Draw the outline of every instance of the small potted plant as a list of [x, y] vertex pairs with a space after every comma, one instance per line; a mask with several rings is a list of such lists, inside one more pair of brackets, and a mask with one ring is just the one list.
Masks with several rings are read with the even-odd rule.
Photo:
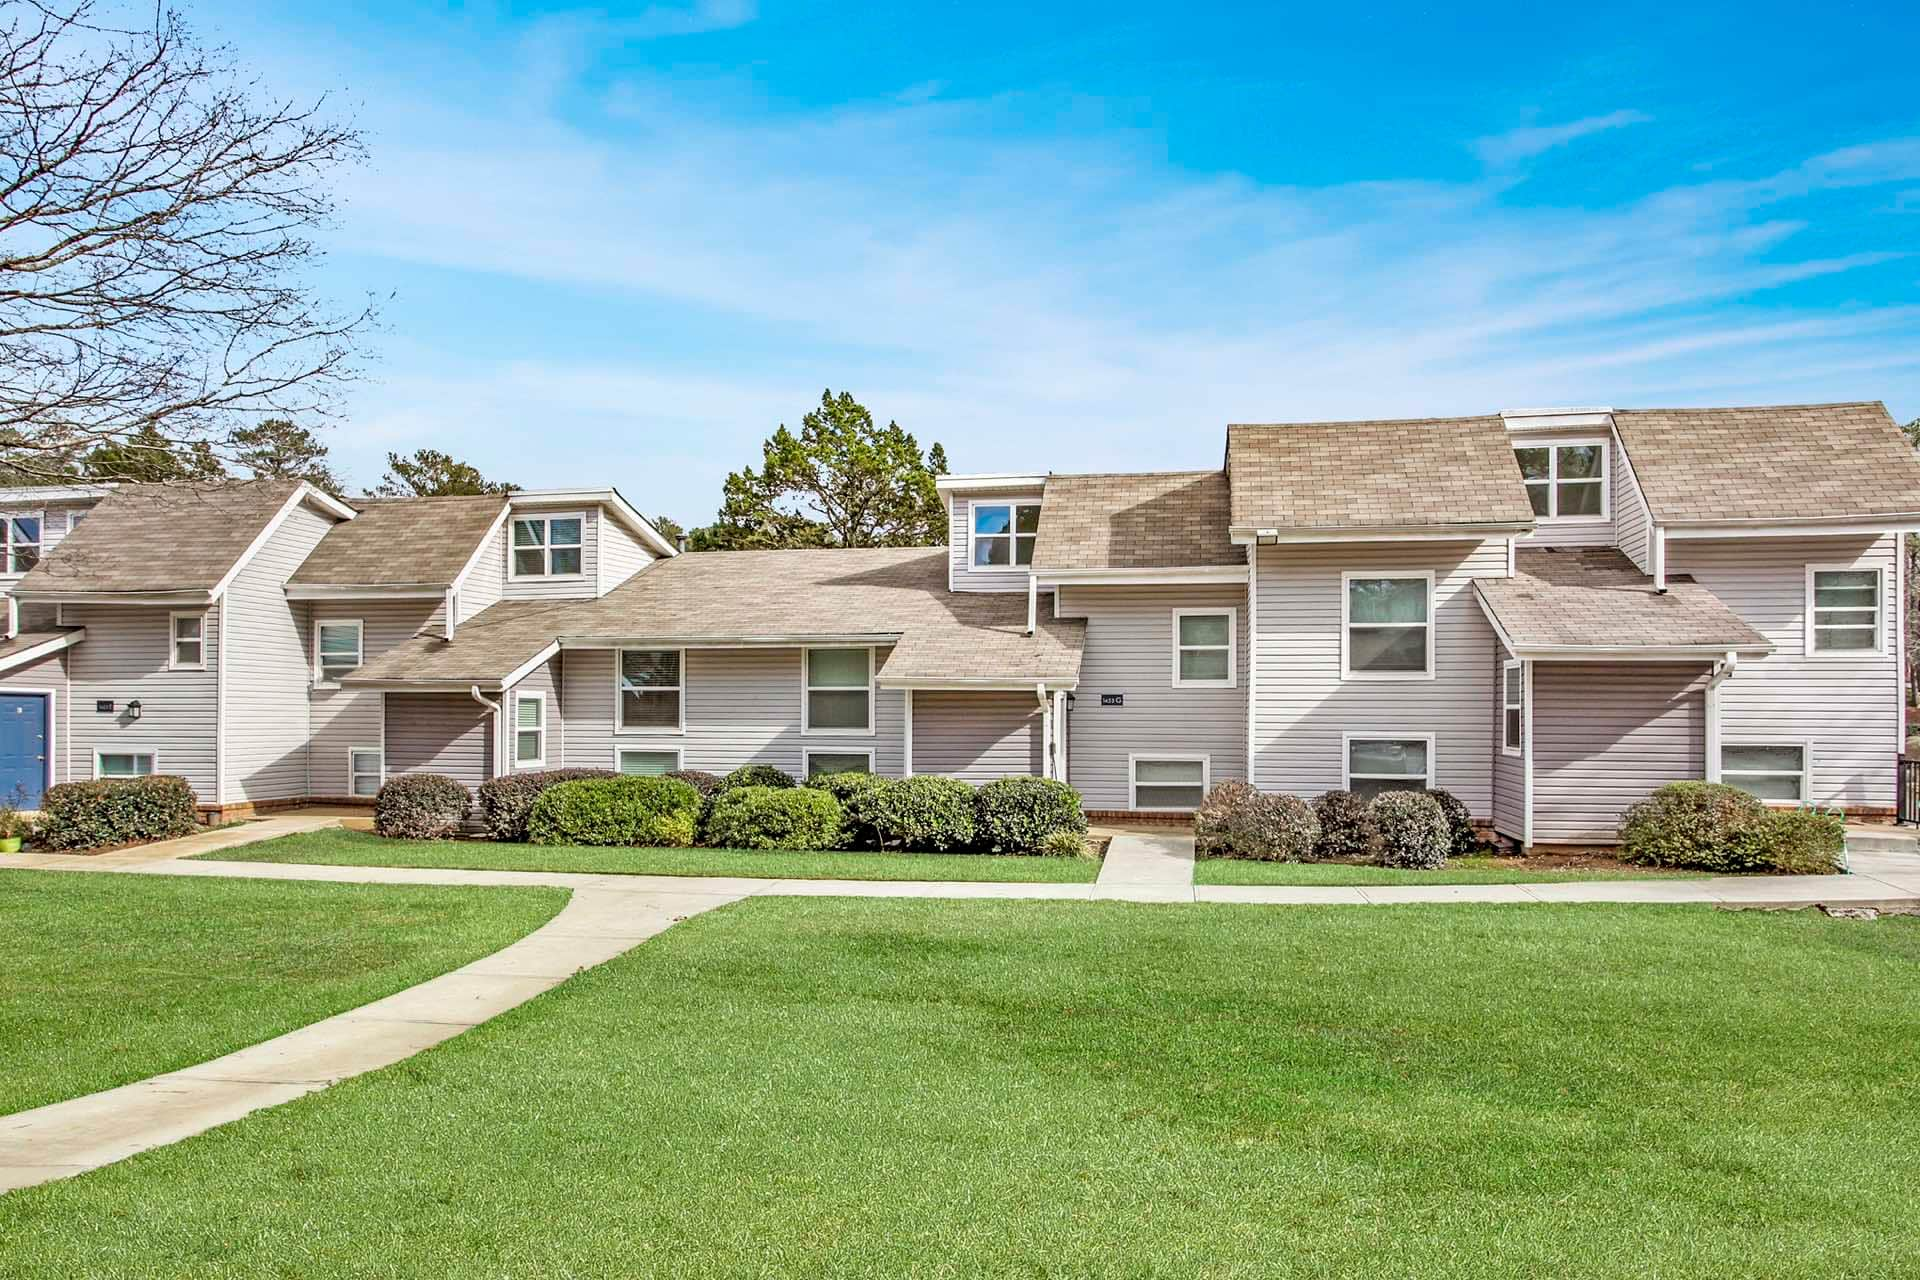
[[27, 819], [10, 803], [0, 805], [0, 854], [10, 854], [19, 852], [29, 825]]

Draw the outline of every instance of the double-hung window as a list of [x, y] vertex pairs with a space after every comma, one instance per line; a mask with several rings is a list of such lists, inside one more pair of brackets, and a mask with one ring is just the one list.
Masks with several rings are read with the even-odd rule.
[[1516, 448], [1515, 453], [1535, 516], [1543, 520], [1606, 519], [1609, 506], [1607, 487], [1608, 444], [1602, 440], [1558, 443]]
[[1882, 627], [1882, 570], [1810, 566], [1807, 574], [1808, 654], [1853, 655], [1876, 654], [1884, 650]]
[[685, 652], [676, 649], [658, 650], [619, 650], [617, 674], [617, 731], [655, 731], [677, 733], [684, 729], [683, 669]]
[[1210, 760], [1204, 756], [1130, 756], [1131, 807], [1137, 810], [1195, 810], [1200, 806], [1209, 788]]
[[1383, 680], [1430, 679], [1434, 673], [1434, 649], [1432, 619], [1433, 575], [1429, 572], [1402, 575], [1349, 572], [1343, 575], [1343, 678]]
[[1518, 661], [1506, 661], [1502, 669], [1502, 750], [1507, 755], [1521, 755], [1523, 750], [1525, 721], [1524, 717], [1525, 673], [1523, 664]]
[[516, 517], [512, 522], [512, 577], [577, 576], [583, 572], [582, 550], [584, 517], [580, 515]]
[[866, 734], [873, 732], [873, 670], [871, 648], [811, 648], [804, 651], [803, 733]]
[[1233, 687], [1236, 679], [1235, 636], [1235, 615], [1233, 609], [1219, 610], [1177, 610], [1173, 612], [1174, 660], [1172, 687]]
[[204, 625], [205, 614], [197, 612], [177, 612], [169, 615], [170, 637], [169, 670], [206, 670]]
[[43, 520], [40, 514], [22, 514], [0, 517], [0, 537], [4, 537], [4, 546], [0, 548], [0, 570], [8, 574], [24, 574], [38, 563], [41, 557], [43, 533]]
[[1040, 517], [1040, 504], [1006, 503], [987, 503], [972, 505], [972, 543], [971, 564], [980, 568], [1028, 566], [1032, 564]]
[[1367, 801], [1386, 791], [1431, 789], [1433, 745], [1431, 734], [1403, 738], [1350, 736], [1346, 740], [1345, 782], [1347, 790]]
[[546, 702], [545, 693], [535, 692], [515, 695], [515, 731], [514, 760], [516, 766], [539, 766], [545, 764], [547, 735]]
[[1721, 781], [1749, 792], [1763, 801], [1802, 802], [1808, 798], [1807, 750], [1804, 744], [1723, 744], [1721, 748]]
[[318, 620], [315, 624], [315, 678], [321, 685], [336, 685], [342, 677], [361, 665], [363, 660], [363, 625], [361, 620]]
[[384, 781], [383, 749], [376, 747], [358, 747], [350, 749], [350, 794], [355, 797], [373, 797], [379, 792]]

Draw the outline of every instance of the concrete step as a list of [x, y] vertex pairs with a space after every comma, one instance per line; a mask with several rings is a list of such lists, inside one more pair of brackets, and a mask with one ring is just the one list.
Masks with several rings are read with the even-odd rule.
[[1890, 827], [1858, 828], [1850, 826], [1846, 835], [1846, 846], [1849, 852], [1920, 854], [1920, 833], [1908, 828]]

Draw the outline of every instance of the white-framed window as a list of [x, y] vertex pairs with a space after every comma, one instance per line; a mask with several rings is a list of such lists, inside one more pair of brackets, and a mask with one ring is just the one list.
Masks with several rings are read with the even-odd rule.
[[336, 686], [342, 677], [363, 663], [363, 622], [359, 619], [321, 619], [314, 622], [315, 680], [325, 687]]
[[157, 753], [150, 750], [132, 751], [95, 751], [95, 779], [121, 779], [148, 776], [157, 773]]
[[510, 575], [515, 578], [579, 576], [583, 571], [583, 538], [585, 519], [584, 514], [515, 516], [511, 522]]
[[1196, 687], [1230, 688], [1235, 686], [1237, 677], [1236, 639], [1236, 610], [1230, 609], [1173, 610], [1172, 617], [1174, 647], [1172, 685], [1177, 688]]
[[1348, 571], [1342, 575], [1342, 678], [1357, 680], [1425, 680], [1434, 678], [1434, 630], [1432, 621], [1434, 580], [1433, 572]]
[[621, 748], [616, 750], [616, 768], [619, 773], [631, 776], [660, 776], [680, 769], [682, 756], [678, 749], [645, 749]]
[[1608, 483], [1609, 443], [1604, 439], [1562, 441], [1515, 447], [1515, 454], [1535, 516], [1544, 521], [1606, 520], [1609, 516], [1610, 494]]
[[1810, 565], [1807, 571], [1806, 604], [1806, 655], [1849, 657], [1879, 655], [1885, 652], [1883, 621], [1884, 575], [1879, 567], [1826, 566]]
[[625, 649], [616, 654], [616, 732], [684, 732], [684, 650]]
[[1210, 787], [1210, 757], [1203, 755], [1176, 755], [1138, 754], [1129, 756], [1130, 792], [1131, 809], [1152, 811], [1190, 811], [1198, 808]]
[[969, 562], [976, 568], [1011, 568], [1031, 565], [1040, 517], [1040, 505], [1036, 502], [1020, 503], [972, 503]]
[[43, 546], [44, 512], [21, 512], [0, 516], [0, 571], [8, 575], [24, 574], [40, 561]]
[[1432, 789], [1434, 738], [1432, 734], [1398, 735], [1346, 734], [1344, 741], [1344, 788], [1367, 801], [1386, 791]]
[[547, 730], [546, 697], [544, 690], [514, 694], [514, 760], [516, 767], [544, 765], [546, 758]]
[[349, 752], [350, 796], [370, 798], [376, 795], [384, 783], [384, 760], [383, 749], [379, 747], [353, 747]]
[[174, 612], [169, 615], [170, 640], [169, 657], [169, 670], [206, 670], [205, 637], [205, 612]]
[[1522, 754], [1524, 746], [1525, 669], [1522, 661], [1510, 660], [1502, 664], [1502, 754], [1517, 756]]
[[869, 648], [809, 648], [803, 651], [803, 734], [870, 735], [873, 731], [873, 650]]
[[1807, 743], [1744, 744], [1722, 743], [1720, 776], [1723, 783], [1743, 789], [1765, 801], [1793, 803], [1807, 802], [1810, 792], [1809, 753]]
[[873, 752], [869, 750], [837, 751], [823, 751], [807, 750], [804, 754], [804, 769], [806, 778], [843, 773], [873, 773]]

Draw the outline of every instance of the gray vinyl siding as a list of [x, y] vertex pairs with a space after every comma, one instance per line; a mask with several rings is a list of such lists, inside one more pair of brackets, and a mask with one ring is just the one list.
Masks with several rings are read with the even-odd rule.
[[[1343, 734], [1364, 733], [1385, 737], [1432, 733], [1435, 739], [1434, 763], [1437, 785], [1456, 794], [1479, 819], [1491, 811], [1492, 738], [1486, 731], [1487, 708], [1495, 700], [1495, 636], [1471, 593], [1471, 578], [1506, 575], [1506, 542], [1486, 541], [1280, 545], [1259, 548], [1255, 785], [1308, 797], [1343, 785]], [[1433, 570], [1436, 679], [1415, 681], [1341, 680], [1341, 573], [1348, 570], [1386, 573]], [[1075, 720], [1069, 753], [1080, 751], [1081, 723]], [[1082, 680], [1082, 708], [1094, 691]]]
[[[567, 506], [528, 508], [515, 506], [503, 527], [500, 562], [506, 577], [502, 597], [509, 600], [594, 598], [597, 594], [601, 514], [596, 507]], [[511, 570], [511, 532], [514, 520], [522, 518], [582, 516], [582, 571], [580, 575], [561, 577], [513, 577]]]
[[1652, 573], [1651, 554], [1652, 526], [1650, 511], [1622, 450], [1616, 449], [1614, 455], [1616, 466], [1613, 483], [1616, 541], [1619, 548], [1643, 572]]
[[[1816, 803], [1890, 809], [1895, 801], [1894, 759], [1900, 751], [1899, 661], [1894, 651], [1896, 541], [1891, 535], [1875, 538], [1843, 537], [1711, 540], [1669, 539], [1668, 571], [1693, 575], [1775, 645], [1775, 652], [1763, 658], [1742, 658], [1734, 675], [1719, 687], [1723, 744], [1806, 743], [1809, 751], [1810, 797]], [[1881, 568], [1884, 576], [1883, 623], [1887, 653], [1853, 658], [1805, 655], [1806, 573], [1809, 564]]]
[[955, 591], [1026, 591], [1029, 573], [1026, 568], [981, 570], [970, 565], [970, 535], [973, 504], [996, 505], [1006, 503], [1038, 503], [1041, 497], [1040, 489], [1011, 490], [950, 495], [948, 500], [950, 580]]
[[1568, 522], [1541, 520], [1533, 532], [1517, 540], [1520, 546], [1613, 546], [1616, 540], [1618, 451], [1612, 445], [1608, 428], [1565, 428], [1511, 435], [1512, 446], [1516, 449], [1609, 437], [1607, 448], [1609, 518], [1605, 520]]
[[[310, 743], [308, 777], [309, 794], [327, 799], [350, 796], [350, 750], [382, 747], [385, 730], [383, 694], [378, 690], [342, 688], [310, 688]], [[303, 677], [311, 684], [313, 621], [317, 618], [361, 620], [364, 656], [371, 660], [416, 635], [439, 606], [434, 600], [369, 600], [356, 602], [334, 601], [302, 604]], [[389, 757], [385, 765], [389, 777], [396, 772]]]
[[642, 543], [617, 520], [603, 518], [599, 522], [600, 534], [598, 592], [604, 594], [625, 581], [652, 561], [654, 557]]
[[456, 623], [463, 623], [504, 598], [507, 577], [506, 548], [508, 533], [507, 526], [504, 522], [489, 535], [470, 572], [460, 585]]
[[[501, 703], [509, 719], [502, 745], [508, 772], [532, 772], [567, 767], [564, 730], [563, 687], [562, 671], [563, 655], [557, 655], [536, 668], [511, 689]], [[521, 694], [542, 693], [546, 695], [547, 736], [544, 763], [521, 766], [517, 759], [516, 741], [517, 725], [517, 706], [514, 700]]]
[[914, 693], [914, 772], [951, 777], [977, 784], [1016, 774], [1039, 775], [1043, 766], [1043, 723], [1036, 696], [1028, 692], [963, 692], [921, 691]]
[[[768, 763], [799, 777], [803, 767], [803, 751], [874, 751], [874, 772], [897, 777], [903, 768], [904, 695], [898, 690], [878, 689], [875, 694], [875, 733], [867, 735], [801, 734], [802, 651], [795, 648], [688, 649], [683, 667], [686, 732], [615, 732], [615, 667], [613, 650], [567, 650], [561, 680], [566, 709], [567, 761], [570, 767], [617, 767], [617, 748], [682, 751], [682, 767], [724, 773], [748, 763]], [[876, 650], [876, 669], [891, 650]]]
[[310, 725], [308, 702], [311, 682], [299, 606], [285, 598], [284, 583], [335, 523], [333, 519], [303, 506], [296, 508], [233, 580], [223, 603], [226, 631], [231, 641], [226, 657], [225, 746], [226, 804], [289, 799], [308, 794]]
[[[69, 652], [71, 732], [65, 735], [68, 778], [93, 778], [96, 751], [155, 751], [160, 773], [185, 777], [203, 805], [216, 804], [216, 682], [221, 638], [217, 608], [206, 609], [206, 670], [168, 671], [170, 612], [167, 606], [67, 605], [67, 622], [87, 628], [87, 638]], [[131, 720], [125, 706], [135, 698], [142, 703], [141, 719]], [[111, 699], [116, 707], [112, 713], [95, 711], [95, 701]]]
[[[1068, 776], [1090, 809], [1131, 808], [1130, 755], [1207, 756], [1211, 782], [1246, 778], [1246, 674], [1248, 667], [1245, 589], [1237, 585], [1187, 585], [1156, 587], [1077, 587], [1061, 589], [1059, 615], [1088, 619], [1079, 685], [1068, 725]], [[1236, 682], [1228, 688], [1173, 688], [1174, 609], [1233, 609], [1235, 620]], [[1123, 694], [1123, 706], [1100, 705], [1103, 694]], [[1269, 622], [1263, 600], [1262, 631]], [[1262, 693], [1270, 677], [1262, 672]]]
[[1494, 659], [1493, 736], [1491, 814], [1495, 830], [1515, 840], [1525, 840], [1525, 772], [1524, 755], [1508, 755], [1502, 749], [1504, 741], [1504, 692], [1502, 684], [1504, 665], [1511, 654], [1496, 641]]
[[1534, 670], [1534, 843], [1615, 844], [1618, 824], [1626, 809], [1669, 781], [1704, 778], [1704, 689], [1708, 669], [1701, 664], [1579, 663], [1538, 662]]
[[66, 752], [67, 723], [70, 717], [70, 685], [67, 668], [69, 650], [48, 656], [29, 664], [0, 673], [0, 693], [49, 693], [53, 695], [48, 706], [48, 740], [52, 755], [51, 782], [58, 783], [73, 780]]
[[491, 778], [491, 714], [468, 695], [391, 693], [386, 693], [385, 762], [388, 777], [411, 773], [437, 773], [453, 777], [472, 789]]

